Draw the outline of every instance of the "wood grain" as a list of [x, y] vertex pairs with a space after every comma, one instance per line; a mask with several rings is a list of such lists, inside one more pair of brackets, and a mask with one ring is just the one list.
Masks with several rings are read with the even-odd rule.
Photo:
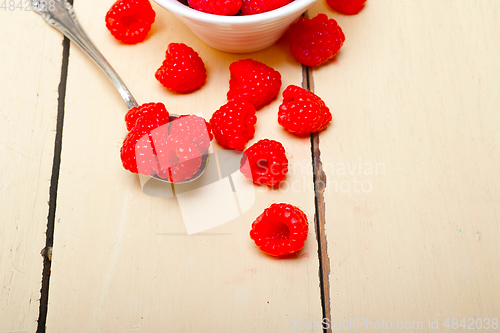
[[34, 332], [37, 326], [43, 261], [40, 252], [45, 246], [45, 233], [47, 226], [49, 191], [52, 168], [57, 110], [58, 87], [61, 68], [62, 48], [62, 36], [52, 29], [35, 13], [25, 10], [27, 4], [23, 2], [23, 10], [17, 7], [0, 11], [0, 20], [2, 28], [0, 35], [0, 98], [1, 102], [0, 113], [0, 301], [0, 332]]
[[[392, 321], [394, 331], [399, 322], [422, 321], [423, 329], [411, 328], [409, 332], [429, 332], [428, 322], [438, 320], [440, 325], [451, 319], [499, 318], [500, 309], [500, 256], [498, 252], [500, 204], [499, 103], [500, 72], [499, 61], [500, 28], [498, 18], [500, 3], [496, 1], [449, 1], [367, 1], [367, 7], [357, 16], [345, 16], [335, 13], [323, 3], [318, 3], [308, 12], [311, 18], [320, 11], [337, 20], [345, 33], [346, 41], [339, 55], [331, 63], [314, 69], [315, 91], [331, 108], [335, 120], [320, 136], [321, 158], [327, 181], [325, 190], [326, 228], [331, 266], [330, 283], [331, 317], [334, 322], [347, 320]], [[369, 324], [354, 327], [356, 332], [373, 332]], [[461, 326], [455, 332], [468, 331]], [[440, 326], [438, 332], [447, 328]]]
[[[250, 209], [234, 220], [204, 233], [187, 236], [176, 198], [152, 198], [143, 194], [137, 177], [123, 170], [119, 156], [119, 149], [126, 132], [123, 117], [127, 110], [111, 83], [80, 51], [72, 46], [70, 54], [61, 168], [56, 219], [47, 330], [51, 332], [117, 332], [136, 330], [148, 332], [277, 332], [289, 330], [291, 317], [302, 321], [320, 319], [322, 315], [319, 284], [317, 248], [315, 229], [311, 228], [308, 242], [298, 256], [284, 260], [276, 260], [261, 253], [249, 238], [249, 230], [254, 219], [273, 202], [289, 202], [302, 208], [313, 223], [314, 211], [314, 191], [312, 187], [311, 148], [309, 138], [297, 139], [283, 130], [276, 121], [279, 99], [259, 111], [256, 135], [251, 143], [266, 137], [279, 140], [283, 143], [293, 164], [285, 185], [278, 191], [255, 186], [255, 202]], [[290, 56], [281, 42], [266, 51], [244, 55], [232, 55], [217, 51], [203, 44], [181, 23], [166, 11], [156, 6], [157, 19], [150, 37], [140, 45], [128, 46], [117, 43], [106, 30], [102, 18], [111, 4], [95, 1], [78, 1], [75, 5], [80, 21], [94, 41], [122, 77], [139, 102], [163, 101], [170, 112], [179, 114], [200, 112], [207, 118], [226, 101], [229, 77], [229, 63], [249, 56], [281, 71], [284, 86], [302, 83], [302, 68]], [[175, 95], [165, 90], [153, 77], [161, 62], [169, 42], [184, 42], [199, 52], [209, 71], [208, 81], [202, 89], [190, 95]]]

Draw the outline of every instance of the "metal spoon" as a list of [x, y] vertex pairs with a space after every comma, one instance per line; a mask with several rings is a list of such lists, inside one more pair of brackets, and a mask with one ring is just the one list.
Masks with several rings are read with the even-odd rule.
[[[96, 47], [82, 28], [77, 19], [73, 8], [71, 4], [64, 0], [54, 0], [50, 1], [44, 0], [30, 0], [31, 8], [43, 17], [48, 23], [67, 37], [74, 43], [98, 65], [108, 77], [117, 89], [129, 109], [138, 106], [138, 104], [120, 77]], [[198, 171], [193, 177], [183, 182], [177, 182], [174, 184], [182, 184], [194, 181], [202, 175], [205, 170], [208, 163], [208, 154], [202, 155], [202, 162]], [[157, 175], [151, 176], [164, 182], [173, 183], [166, 179], [162, 178]], [[176, 120], [179, 116], [174, 114], [170, 114], [170, 121]]]

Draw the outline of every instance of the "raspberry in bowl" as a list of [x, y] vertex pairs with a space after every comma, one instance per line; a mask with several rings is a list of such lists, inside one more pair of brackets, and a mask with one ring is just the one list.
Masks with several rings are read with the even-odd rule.
[[251, 15], [239, 15], [235, 16], [219, 15], [203, 12], [192, 8], [177, 0], [153, 0], [157, 3], [172, 13], [190, 28], [194, 34], [211, 47], [222, 51], [234, 53], [245, 53], [257, 51], [264, 49], [274, 44], [286, 31], [291, 24], [308, 8], [317, 0], [295, 0], [279, 8], [265, 12]]

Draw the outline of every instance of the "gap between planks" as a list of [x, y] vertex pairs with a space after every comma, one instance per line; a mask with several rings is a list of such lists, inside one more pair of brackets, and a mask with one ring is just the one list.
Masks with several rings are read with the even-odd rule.
[[[310, 135], [311, 141], [311, 149], [313, 169], [313, 177], [315, 197], [315, 214], [314, 221], [318, 247], [319, 269], [319, 275], [322, 310], [323, 318], [327, 318], [331, 324], [330, 284], [329, 286], [330, 264], [327, 249], [327, 241], [325, 225], [325, 211], [324, 190], [326, 186], [326, 175], [323, 170], [320, 154], [319, 141], [319, 133], [313, 133]], [[311, 67], [303, 66], [303, 78], [302, 87], [314, 93], [314, 86], [313, 71]], [[324, 333], [329, 333], [333, 330], [330, 328], [323, 328]]]
[[[54, 147], [54, 153], [51, 180], [49, 194], [49, 208], [47, 220], [46, 241], [45, 247], [42, 251], [43, 265], [40, 302], [38, 324], [36, 333], [45, 333], [46, 329], [46, 321], [48, 309], [48, 303], [50, 279], [51, 267], [51, 249], [53, 245], [55, 218], [57, 199], [57, 195], [60, 167], [61, 160], [62, 140], [64, 117], [68, 67], [69, 61], [69, 56], [70, 42], [68, 38], [64, 36], [63, 43], [63, 53], [60, 78], [58, 89], [58, 106], [56, 128], [56, 133]], [[72, 0], [68, 1], [72, 4]]]

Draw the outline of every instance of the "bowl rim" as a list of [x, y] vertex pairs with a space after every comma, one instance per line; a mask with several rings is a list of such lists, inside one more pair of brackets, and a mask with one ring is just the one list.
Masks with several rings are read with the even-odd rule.
[[217, 24], [229, 24], [233, 25], [255, 23], [259, 23], [285, 16], [287, 16], [311, 5], [318, 0], [294, 0], [290, 3], [277, 9], [267, 12], [258, 14], [243, 16], [226, 16], [207, 13], [196, 10], [183, 4], [177, 0], [153, 0], [158, 4], [175, 14], [194, 20]]

